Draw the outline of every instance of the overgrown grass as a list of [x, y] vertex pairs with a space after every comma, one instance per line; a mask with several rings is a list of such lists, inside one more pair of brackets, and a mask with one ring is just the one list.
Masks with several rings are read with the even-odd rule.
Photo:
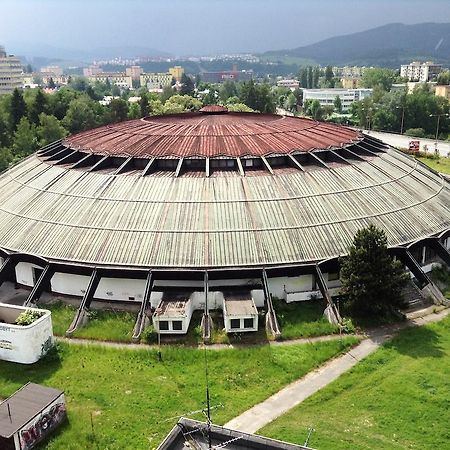
[[[131, 342], [133, 328], [136, 318], [136, 313], [120, 311], [104, 310], [91, 310], [88, 323], [86, 325], [75, 332], [74, 337], [85, 338], [104, 341], [127, 342]], [[74, 306], [65, 304], [60, 301], [57, 302], [43, 305], [44, 308], [51, 310], [52, 314], [53, 331], [56, 336], [64, 336], [72, 321], [78, 309]]]
[[274, 299], [274, 307], [281, 327], [282, 339], [289, 339], [305, 337], [311, 337], [336, 333], [340, 330], [336, 325], [330, 324], [323, 314], [326, 307], [324, 300], [312, 300], [300, 302], [286, 303], [282, 300]]
[[[205, 403], [204, 360], [203, 350], [178, 347], [164, 347], [162, 351], [162, 362], [158, 361], [156, 350], [124, 350], [95, 346], [70, 345], [62, 343], [57, 357], [52, 355], [31, 367], [0, 361], [0, 397], [5, 398], [25, 383], [31, 381], [65, 390], [69, 421], [44, 447], [49, 450], [118, 449], [150, 449], [155, 448], [181, 415], [203, 408]], [[355, 343], [357, 338], [347, 337], [342, 340], [312, 344], [277, 347], [266, 346], [208, 351], [211, 400], [213, 405], [224, 404], [222, 408], [213, 411], [213, 418], [216, 423], [222, 424], [276, 392], [282, 387], [305, 374]], [[200, 413], [196, 418], [205, 419]], [[93, 424], [93, 433], [91, 429], [91, 415]]]
[[435, 159], [433, 158], [417, 158], [417, 159], [430, 167], [435, 170], [442, 173], [449, 174], [450, 174], [450, 158], [446, 157], [440, 157]]
[[350, 449], [440, 449], [449, 448], [450, 436], [450, 402], [448, 381], [450, 377], [450, 317], [440, 322], [424, 327], [404, 330], [395, 338], [355, 367], [348, 373], [260, 431], [264, 435], [299, 443], [304, 443], [309, 425], [315, 429], [310, 445], [321, 450]]
[[89, 319], [86, 325], [82, 327], [74, 333], [75, 337], [99, 340], [119, 342], [130, 342], [132, 337], [133, 330], [136, 319], [136, 313], [122, 311], [102, 310], [91, 310], [89, 314]]

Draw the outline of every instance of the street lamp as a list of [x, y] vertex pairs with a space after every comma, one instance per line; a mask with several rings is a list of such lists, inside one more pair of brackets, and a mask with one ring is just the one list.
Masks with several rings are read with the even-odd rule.
[[447, 117], [450, 115], [447, 113], [442, 113], [440, 114], [431, 114], [428, 116], [433, 117], [437, 117], [437, 123], [435, 139], [435, 150], [437, 153], [437, 144], [439, 132], [440, 117], [442, 116]]

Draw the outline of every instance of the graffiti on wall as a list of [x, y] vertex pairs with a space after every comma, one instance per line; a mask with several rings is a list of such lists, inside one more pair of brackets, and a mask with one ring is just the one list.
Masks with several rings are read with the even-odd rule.
[[36, 418], [35, 422], [31, 424], [27, 424], [26, 428], [22, 429], [20, 432], [20, 441], [22, 450], [28, 450], [33, 448], [33, 446], [46, 437], [50, 431], [62, 422], [66, 413], [65, 403], [56, 403]]

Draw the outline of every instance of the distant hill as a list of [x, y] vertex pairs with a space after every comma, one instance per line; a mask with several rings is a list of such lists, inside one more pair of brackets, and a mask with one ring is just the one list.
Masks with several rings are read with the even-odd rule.
[[124, 46], [122, 45], [106, 47], [79, 49], [60, 48], [48, 45], [31, 42], [29, 43], [22, 43], [8, 44], [8, 49], [18, 54], [30, 59], [37, 58], [62, 61], [89, 62], [93, 60], [110, 59], [115, 57], [130, 58], [142, 56], [157, 57], [170, 57], [171, 55], [156, 49], [138, 46]]
[[272, 58], [279, 56], [281, 58], [291, 57], [311, 59], [322, 65], [358, 65], [396, 67], [412, 60], [430, 60], [450, 65], [450, 23], [426, 23], [411, 25], [407, 25], [399, 23], [393, 23], [365, 31], [331, 38], [306, 46], [296, 48], [289, 50], [271, 51], [263, 54]]

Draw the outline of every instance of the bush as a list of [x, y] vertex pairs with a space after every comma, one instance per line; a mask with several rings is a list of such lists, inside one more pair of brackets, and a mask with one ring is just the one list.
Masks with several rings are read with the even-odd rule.
[[42, 312], [30, 309], [27, 309], [27, 310], [20, 313], [15, 322], [16, 325], [25, 326], [27, 326], [31, 324], [38, 319], [43, 316]]
[[422, 138], [426, 137], [425, 136], [425, 130], [422, 128], [410, 128], [405, 131], [405, 134], [411, 136]]
[[141, 336], [141, 340], [148, 344], [152, 344], [157, 343], [158, 340], [158, 336], [156, 331], [153, 325], [148, 325], [143, 331]]

